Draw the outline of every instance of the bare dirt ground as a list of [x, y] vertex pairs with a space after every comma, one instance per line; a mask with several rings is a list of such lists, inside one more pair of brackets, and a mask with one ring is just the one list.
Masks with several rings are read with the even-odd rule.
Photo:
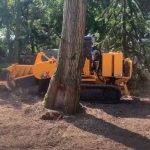
[[119, 104], [112, 105], [96, 104], [87, 103], [83, 102], [82, 104], [85, 108], [85, 112], [77, 115], [68, 117], [66, 115], [63, 119], [57, 120], [41, 120], [40, 117], [45, 110], [42, 106], [42, 99], [34, 94], [29, 93], [27, 90], [14, 92], [9, 92], [5, 90], [0, 89], [0, 150], [20, 150], [24, 149], [31, 150], [75, 150], [90, 150], [103, 149], [118, 150], [127, 149], [146, 150], [150, 149], [150, 93], [149, 89], [145, 89], [141, 88], [140, 96], [135, 98], [131, 101], [124, 100]]

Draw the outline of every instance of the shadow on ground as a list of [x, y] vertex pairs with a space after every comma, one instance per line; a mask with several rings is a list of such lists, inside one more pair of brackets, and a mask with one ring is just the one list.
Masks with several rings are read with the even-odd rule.
[[150, 147], [150, 140], [147, 138], [139, 134], [133, 132], [126, 129], [121, 128], [111, 123], [107, 122], [102, 119], [96, 118], [96, 117], [86, 113], [83, 113], [80, 117], [76, 117], [76, 118], [72, 120], [71, 119], [65, 120], [70, 123], [71, 123], [78, 128], [90, 133], [97, 135], [103, 136], [106, 138], [108, 138], [114, 141], [122, 144], [128, 146], [126, 147], [132, 148], [138, 150], [148, 150]]
[[[76, 127], [82, 130], [99, 136], [103, 136], [114, 141], [122, 144], [130, 148], [132, 148], [138, 150], [148, 150], [150, 147], [150, 140], [142, 135], [120, 127], [95, 116], [85, 113], [81, 113], [83, 114], [79, 114], [72, 118], [71, 117], [67, 118], [66, 117], [66, 121], [72, 124]], [[150, 103], [149, 99], [144, 99], [134, 98], [134, 100], [132, 101], [127, 101], [123, 100], [120, 104], [108, 105], [101, 104], [95, 103], [97, 104], [83, 103], [86, 107], [87, 107], [95, 109], [101, 109], [108, 114], [109, 114], [116, 117], [120, 117], [125, 118], [123, 117], [130, 118], [148, 118], [150, 114]], [[22, 108], [22, 104], [27, 104], [32, 105], [43, 99], [38, 97], [36, 97], [36, 93], [29, 91], [22, 90], [15, 94], [10, 92], [0, 93], [0, 105], [4, 105], [9, 104], [18, 109]], [[27, 93], [31, 93], [28, 96]]]
[[108, 114], [116, 117], [127, 118], [142, 118], [142, 119], [146, 118], [150, 118], [150, 99], [141, 99], [137, 97], [133, 97], [133, 98], [132, 102], [131, 100], [122, 100], [121, 103], [112, 105], [108, 104], [109, 105], [105, 104], [91, 103], [86, 103], [84, 104], [87, 108], [88, 107], [96, 109], [101, 109]]

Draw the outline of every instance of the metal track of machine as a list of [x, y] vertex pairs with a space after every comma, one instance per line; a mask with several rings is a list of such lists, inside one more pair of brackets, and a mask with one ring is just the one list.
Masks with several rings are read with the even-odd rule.
[[119, 88], [117, 86], [109, 85], [88, 84], [81, 84], [81, 89], [80, 100], [87, 101], [98, 102], [100, 101], [101, 103], [110, 104], [114, 104], [119, 102], [121, 97], [121, 92]]

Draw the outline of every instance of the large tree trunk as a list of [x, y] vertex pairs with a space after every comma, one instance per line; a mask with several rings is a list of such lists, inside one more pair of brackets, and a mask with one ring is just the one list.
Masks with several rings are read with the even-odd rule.
[[58, 64], [57, 69], [51, 80], [48, 90], [45, 96], [44, 103], [46, 108], [54, 109], [56, 110], [60, 110], [68, 114], [71, 114], [76, 113], [79, 107], [80, 89], [80, 82], [82, 69], [84, 62], [84, 51], [83, 47], [84, 37], [85, 26], [86, 6], [86, 0], [65, 0], [64, 3], [64, 12], [63, 21], [62, 34], [60, 46], [60, 50]]

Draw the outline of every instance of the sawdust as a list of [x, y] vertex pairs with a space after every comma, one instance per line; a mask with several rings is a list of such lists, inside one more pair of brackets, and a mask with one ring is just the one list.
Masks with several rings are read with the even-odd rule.
[[112, 150], [115, 149], [127, 149], [148, 150], [150, 147], [150, 94], [148, 90], [145, 97], [131, 97], [135, 100], [131, 101], [130, 99], [123, 100], [122, 103], [113, 105], [94, 104], [88, 103], [83, 102], [82, 104], [85, 108], [85, 112], [78, 114], [75, 116], [68, 116], [44, 119], [45, 120], [41, 119], [42, 115], [46, 115], [49, 110], [45, 109], [42, 104], [42, 98], [37, 96], [36, 94], [29, 94], [28, 95], [29, 91], [24, 91], [20, 90], [20, 91], [11, 92], [7, 91], [0, 91], [0, 150], [20, 150], [24, 149], [43, 150], [50, 150], [48, 149], [57, 150], [77, 150], [81, 149], [85, 150], [108, 149]]

